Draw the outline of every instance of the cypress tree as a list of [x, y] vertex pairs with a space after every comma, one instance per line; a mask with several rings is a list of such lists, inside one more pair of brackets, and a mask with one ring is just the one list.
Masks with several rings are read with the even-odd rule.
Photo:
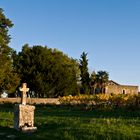
[[90, 81], [88, 69], [88, 64], [87, 53], [83, 52], [81, 56], [80, 62], [80, 66], [79, 67], [81, 72], [80, 76], [81, 76], [82, 92], [85, 94], [89, 94], [90, 92]]

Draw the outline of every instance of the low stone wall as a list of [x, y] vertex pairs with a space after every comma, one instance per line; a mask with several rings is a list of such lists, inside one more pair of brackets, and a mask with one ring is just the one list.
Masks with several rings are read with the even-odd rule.
[[[60, 103], [58, 98], [27, 98], [27, 104], [47, 104], [54, 105], [52, 104], [56, 105], [59, 105]], [[0, 104], [6, 103], [10, 103], [14, 104], [17, 103], [21, 103], [21, 98], [0, 98]]]

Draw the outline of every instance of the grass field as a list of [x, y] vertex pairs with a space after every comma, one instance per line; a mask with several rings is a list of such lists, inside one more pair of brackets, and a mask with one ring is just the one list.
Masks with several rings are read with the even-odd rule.
[[10, 105], [0, 105], [0, 140], [6, 140], [4, 139], [11, 140], [9, 139], [25, 140], [29, 140], [33, 139], [34, 140], [38, 139], [55, 140], [111, 140], [127, 140], [125, 139], [134, 140], [139, 140], [140, 138], [140, 111], [113, 110], [109, 111], [97, 110], [90, 111], [81, 109], [77, 107], [57, 106], [36, 106], [35, 115], [35, 125], [38, 129], [36, 133], [31, 134], [23, 133], [17, 131], [12, 128], [13, 126], [13, 105], [8, 104]]

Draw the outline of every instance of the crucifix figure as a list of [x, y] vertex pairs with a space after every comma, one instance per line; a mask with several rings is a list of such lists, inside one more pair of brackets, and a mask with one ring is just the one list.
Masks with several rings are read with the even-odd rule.
[[21, 104], [26, 105], [26, 96], [27, 98], [26, 92], [30, 91], [29, 90], [29, 88], [27, 88], [27, 84], [25, 83], [23, 83], [22, 86], [23, 87], [18, 89], [22, 92], [21, 99]]

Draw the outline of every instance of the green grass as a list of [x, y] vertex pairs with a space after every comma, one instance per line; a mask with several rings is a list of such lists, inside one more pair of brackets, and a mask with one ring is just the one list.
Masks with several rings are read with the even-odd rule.
[[[90, 111], [86, 110], [82, 110], [82, 109], [77, 107], [57, 106], [37, 106], [35, 112], [35, 125], [38, 129], [36, 133], [31, 134], [27, 134], [19, 132], [13, 129], [13, 105], [0, 105], [0, 140], [10, 139], [25, 140], [37, 139], [56, 140], [111, 140], [127, 140], [125, 139], [134, 140], [139, 140], [140, 138], [140, 111], [113, 110], [109, 111], [97, 110]], [[8, 138], [9, 135], [14, 135], [17, 137], [13, 138]]]

